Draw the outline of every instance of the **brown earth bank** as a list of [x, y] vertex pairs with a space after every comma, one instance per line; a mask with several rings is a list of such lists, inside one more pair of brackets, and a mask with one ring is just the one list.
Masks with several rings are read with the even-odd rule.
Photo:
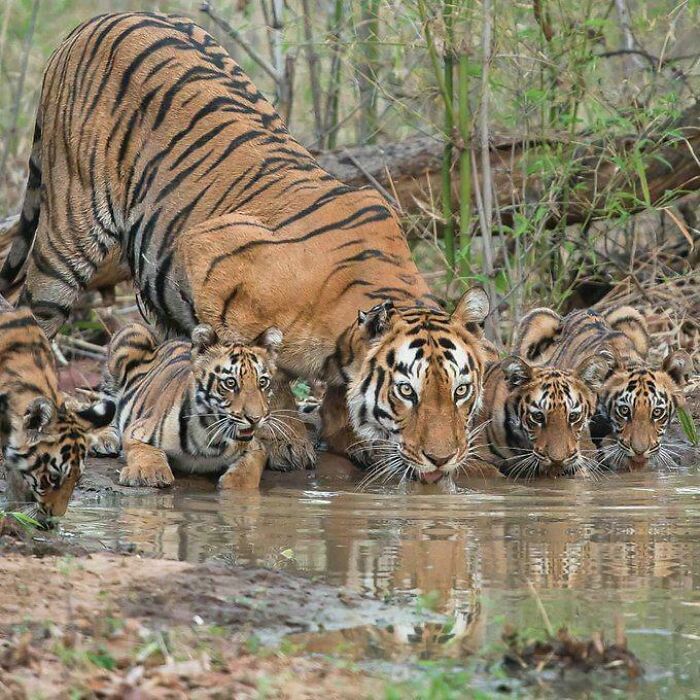
[[[1, 558], [0, 637], [0, 698], [259, 698], [337, 698], [378, 697], [383, 682], [340, 664], [286, 655], [283, 642], [278, 651], [270, 651], [285, 634], [370, 619], [377, 622], [389, 611], [377, 602], [350, 595], [281, 572], [214, 565], [193, 565], [181, 562], [102, 553], [39, 556], [8, 552], [6, 544]], [[261, 647], [262, 639], [274, 646]], [[25, 541], [25, 552], [34, 545]]]

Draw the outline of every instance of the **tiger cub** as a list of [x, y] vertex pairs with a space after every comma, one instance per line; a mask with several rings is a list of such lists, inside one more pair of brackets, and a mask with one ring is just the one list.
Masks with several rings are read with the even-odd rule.
[[576, 369], [570, 370], [534, 366], [517, 356], [510, 356], [501, 362], [491, 365], [486, 371], [483, 404], [477, 421], [483, 428], [479, 437], [479, 455], [484, 461], [495, 465], [507, 476], [528, 479], [539, 476], [555, 477], [596, 471], [596, 466], [585, 454], [585, 448], [593, 449], [587, 430], [588, 422], [596, 407], [596, 392], [608, 369], [608, 362], [604, 356], [590, 356], [580, 362]]
[[691, 358], [684, 350], [677, 350], [668, 354], [659, 367], [654, 368], [648, 361], [649, 335], [645, 320], [637, 310], [627, 306], [614, 309], [605, 314], [589, 309], [572, 312], [563, 318], [550, 309], [535, 309], [523, 318], [515, 342], [515, 350], [535, 361], [563, 368], [571, 368], [584, 353], [608, 353], [612, 360], [611, 367], [599, 391], [597, 409], [591, 424], [591, 436], [600, 448], [603, 461], [609, 468], [635, 470], [653, 463], [672, 467], [675, 463], [663, 445], [665, 434], [678, 406], [683, 399], [682, 390], [692, 366]]
[[171, 465], [180, 471], [191, 473], [223, 473], [219, 480], [219, 488], [257, 488], [268, 455], [260, 439], [261, 428], [270, 424], [269, 400], [277, 353], [282, 340], [281, 331], [270, 327], [251, 344], [220, 341], [209, 325], [194, 327], [191, 343], [177, 340], [159, 344], [155, 333], [143, 324], [135, 323], [120, 330], [110, 342], [107, 364], [108, 378], [117, 397], [116, 425], [121, 436], [126, 463], [120, 474], [120, 484], [168, 487], [174, 480]]
[[28, 512], [44, 527], [50, 527], [52, 518], [64, 515], [75, 487], [84, 469], [86, 453], [98, 429], [109, 425], [114, 415], [114, 402], [103, 400], [78, 411], [58, 389], [58, 380], [54, 357], [49, 342], [30, 311], [26, 308], [14, 309], [0, 297], [0, 441], [8, 485], [8, 501], [12, 505], [32, 504]]

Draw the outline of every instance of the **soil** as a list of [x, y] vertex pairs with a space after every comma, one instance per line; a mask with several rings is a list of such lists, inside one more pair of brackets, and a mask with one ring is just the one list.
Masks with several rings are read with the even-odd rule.
[[392, 618], [392, 611], [384, 605], [281, 572], [209, 564], [201, 565], [98, 552], [77, 557], [72, 552], [39, 556], [8, 552], [5, 544], [0, 615], [0, 698], [50, 697], [159, 698], [245, 698], [252, 697], [313, 698], [373, 697], [383, 683], [360, 672], [337, 667], [328, 661], [311, 660], [268, 651], [286, 634], [351, 624], [358, 620]]

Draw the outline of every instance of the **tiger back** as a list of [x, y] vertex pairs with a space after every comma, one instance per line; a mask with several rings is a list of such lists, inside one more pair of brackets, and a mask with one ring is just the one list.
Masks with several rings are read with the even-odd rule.
[[591, 435], [600, 448], [605, 465], [615, 469], [637, 469], [653, 464], [672, 466], [671, 456], [663, 447], [664, 437], [677, 407], [682, 400], [682, 388], [692, 365], [689, 355], [682, 349], [669, 353], [659, 367], [652, 367], [647, 359], [650, 341], [646, 323], [642, 315], [632, 307], [618, 307], [604, 314], [591, 309], [572, 312], [563, 318], [549, 309], [535, 309], [524, 317], [516, 335], [515, 350], [537, 362], [561, 368], [572, 368], [585, 353], [605, 354], [611, 358], [611, 368], [598, 392], [598, 407], [591, 423]]
[[170, 464], [183, 472], [206, 473], [225, 472], [220, 481], [220, 487], [242, 486], [244, 476], [252, 486], [257, 486], [265, 461], [265, 451], [259, 439], [261, 431], [275, 422], [270, 414], [269, 401], [274, 363], [282, 335], [275, 328], [268, 329], [253, 345], [239, 342], [220, 342], [209, 325], [196, 326], [190, 342], [175, 340], [160, 344], [153, 330], [137, 322], [119, 331], [110, 342], [107, 367], [112, 388], [117, 398], [117, 427], [121, 435], [127, 464], [120, 474], [120, 483], [128, 485], [169, 486], [174, 480]]
[[84, 469], [86, 454], [96, 430], [109, 424], [114, 414], [114, 403], [106, 399], [84, 409], [75, 409], [59, 390], [54, 357], [47, 339], [29, 310], [24, 308], [14, 310], [3, 302], [0, 306], [0, 439], [9, 488], [8, 500], [25, 508], [42, 524], [48, 526], [52, 518], [64, 515], [75, 487]]

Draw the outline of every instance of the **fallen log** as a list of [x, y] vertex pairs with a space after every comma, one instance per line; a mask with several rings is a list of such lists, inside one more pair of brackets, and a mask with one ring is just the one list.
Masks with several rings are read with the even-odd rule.
[[[555, 135], [539, 141], [497, 135], [493, 137], [490, 152], [495, 201], [504, 219], [524, 203], [546, 202], [548, 209], [548, 225], [553, 226], [563, 220], [568, 225], [626, 212], [634, 213], [650, 207], [663, 206], [686, 193], [700, 189], [700, 103], [696, 103], [676, 119], [640, 135], [621, 137], [604, 141], [588, 141], [582, 136], [572, 140], [564, 135]], [[316, 154], [319, 163], [338, 179], [356, 186], [375, 186], [395, 202], [402, 212], [418, 212], [429, 207], [439, 212], [440, 172], [443, 144], [439, 138], [416, 136], [400, 142], [369, 146], [353, 146]], [[557, 184], [554, 177], [543, 174], [532, 174], [532, 165], [546, 152], [552, 153], [554, 149], [560, 162], [569, 164], [568, 179]], [[455, 196], [459, 189], [458, 175], [455, 169], [453, 183]], [[626, 159], [630, 167], [620, 169], [620, 161]], [[481, 182], [480, 164], [476, 158], [478, 178]], [[567, 190], [567, 202], [559, 195]]]

